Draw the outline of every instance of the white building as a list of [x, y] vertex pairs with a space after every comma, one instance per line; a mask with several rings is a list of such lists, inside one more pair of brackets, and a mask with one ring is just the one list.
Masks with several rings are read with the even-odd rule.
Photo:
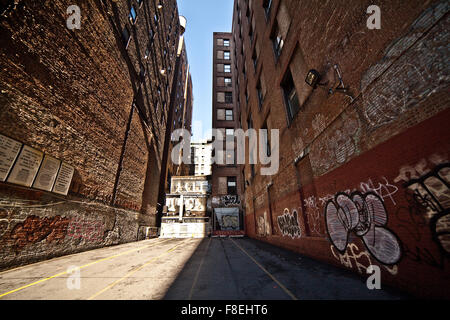
[[194, 168], [194, 176], [207, 175], [212, 175], [212, 142], [209, 140], [201, 140], [197, 142], [191, 142], [191, 156], [193, 160]]

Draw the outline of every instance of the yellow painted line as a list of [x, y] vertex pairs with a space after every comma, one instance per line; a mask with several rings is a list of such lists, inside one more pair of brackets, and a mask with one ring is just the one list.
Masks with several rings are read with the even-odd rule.
[[[168, 239], [163, 241], [159, 242], [146, 246], [135, 249], [130, 250], [111, 256], [101, 259], [95, 261], [79, 267], [79, 269], [82, 269], [98, 263], [101, 262], [109, 260], [123, 255], [133, 252], [160, 244], [170, 240], [171, 239]], [[0, 298], [4, 297], [5, 296], [27, 288], [46, 281], [63, 275], [67, 273], [67, 270], [65, 271], [54, 275], [34, 282], [23, 286], [13, 290], [0, 294]]]
[[131, 271], [127, 274], [121, 278], [115, 281], [100, 291], [88, 298], [88, 300], [92, 300], [96, 298], [96, 297], [110, 289], [116, 285], [120, 282], [129, 277], [146, 266], [150, 264], [161, 257], [171, 252], [181, 245], [185, 243], [187, 243], [187, 241], [183, 241], [162, 254], [158, 256], [153, 258], [146, 263], [135, 269]]
[[293, 299], [291, 300], [298, 300], [298, 298], [282, 284], [267, 270], [251, 256], [240, 246], [232, 239], [230, 238], [231, 241], [242, 251], [261, 269], [275, 282], [276, 282], [281, 289]]
[[195, 287], [201, 270], [203, 263], [208, 251], [212, 238], [210, 238], [208, 242], [207, 247], [205, 253], [202, 258], [201, 262], [198, 268], [195, 276], [194, 279], [193, 283], [188, 296], [188, 300], [191, 300], [193, 293], [193, 291]]

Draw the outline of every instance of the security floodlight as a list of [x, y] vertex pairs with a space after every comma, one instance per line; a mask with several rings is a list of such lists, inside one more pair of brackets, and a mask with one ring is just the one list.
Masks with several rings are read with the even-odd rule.
[[320, 80], [320, 74], [317, 70], [313, 69], [310, 69], [306, 77], [305, 82], [310, 86], [314, 88], [316, 87]]

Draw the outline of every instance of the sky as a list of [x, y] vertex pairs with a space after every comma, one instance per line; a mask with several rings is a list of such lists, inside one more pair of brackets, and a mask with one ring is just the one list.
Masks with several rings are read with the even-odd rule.
[[[185, 40], [193, 85], [194, 104], [193, 109], [193, 134], [192, 141], [205, 138], [207, 131], [211, 129], [212, 123], [212, 80], [213, 32], [231, 32], [233, 8], [234, 0], [177, 0], [178, 6], [179, 14], [184, 16], [187, 20], [185, 35]], [[196, 125], [197, 121], [201, 121], [201, 132]]]

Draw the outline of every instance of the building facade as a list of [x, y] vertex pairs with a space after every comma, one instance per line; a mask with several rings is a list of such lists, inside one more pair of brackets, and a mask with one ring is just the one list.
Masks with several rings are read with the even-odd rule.
[[194, 170], [193, 175], [198, 176], [212, 176], [212, 142], [206, 139], [201, 141], [191, 142], [191, 153], [192, 165]]
[[137, 240], [142, 230], [156, 226], [161, 168], [166, 160], [163, 155], [173, 84], [178, 81], [175, 69], [181, 29], [176, 1], [83, 1], [74, 7], [71, 1], [60, 0], [48, 2], [22, 1], [2, 8], [0, 19], [0, 88], [0, 159], [2, 174], [0, 181], [0, 269], [94, 248]]
[[232, 83], [237, 76], [235, 69], [233, 42], [231, 33], [214, 32], [213, 37], [213, 79], [212, 124], [213, 130], [221, 130], [223, 139], [223, 150], [213, 150], [213, 159], [219, 157], [222, 151], [224, 161], [214, 161], [212, 168], [212, 191], [211, 200], [213, 211], [213, 229], [216, 234], [221, 233], [229, 234], [236, 233], [240, 234], [244, 230], [243, 215], [241, 204], [242, 191], [242, 178], [241, 165], [238, 165], [236, 159], [236, 147], [230, 148], [231, 152], [225, 152], [227, 142], [235, 143], [234, 134], [235, 130], [239, 128], [239, 111], [236, 101], [237, 97]]
[[288, 0], [258, 1], [235, 0], [231, 46], [235, 64], [232, 81], [241, 112], [239, 116], [243, 129], [279, 129], [279, 141], [268, 141], [269, 145], [279, 144], [279, 169], [275, 175], [261, 175], [261, 164], [244, 166], [245, 191], [244, 195], [246, 232], [250, 236], [353, 271], [367, 278], [368, 265], [380, 266], [382, 283], [420, 296], [433, 297], [449, 297], [450, 273], [450, 230], [449, 226], [450, 194], [450, 130], [448, 51], [450, 17], [448, 1], [410, 1], [407, 7], [401, 2], [381, 1], [377, 3], [381, 10], [381, 29], [369, 28], [368, 0], [343, 4], [338, 1], [323, 6], [317, 2]]

